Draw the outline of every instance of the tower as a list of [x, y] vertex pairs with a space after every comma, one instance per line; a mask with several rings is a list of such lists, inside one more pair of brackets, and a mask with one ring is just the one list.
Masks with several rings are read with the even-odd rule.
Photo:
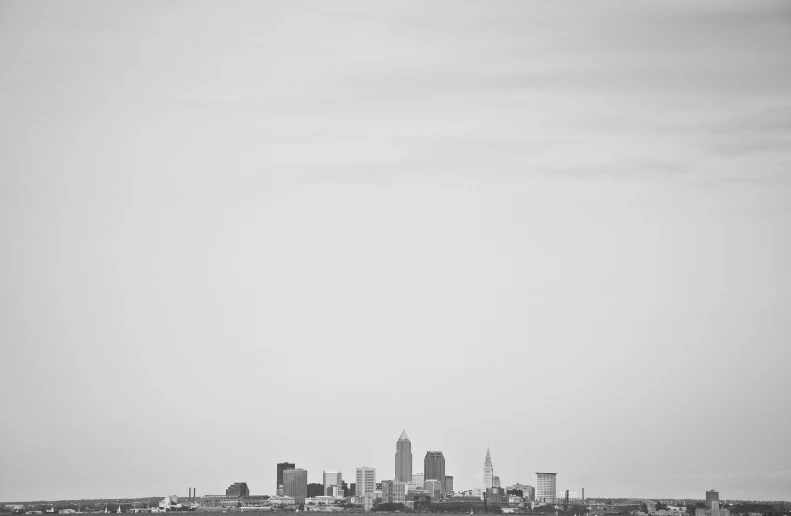
[[493, 470], [489, 447], [487, 449], [484, 466], [484, 489], [488, 489], [493, 487]]
[[293, 497], [296, 504], [304, 504], [307, 496], [307, 471], [298, 467], [297, 469], [288, 469], [283, 471], [283, 483], [284, 495]]
[[536, 501], [547, 503], [554, 503], [556, 496], [556, 477], [557, 473], [537, 472], [536, 475]]
[[276, 485], [276, 489], [279, 489], [283, 484], [283, 472], [286, 470], [290, 470], [295, 469], [295, 463], [284, 462], [282, 463], [277, 463], [277, 472]]
[[412, 463], [411, 442], [404, 430], [400, 436], [396, 444], [395, 465], [395, 480], [401, 482], [408, 482], [412, 480]]
[[424, 461], [424, 471], [425, 481], [432, 480], [438, 480], [440, 483], [439, 487], [441, 495], [444, 495], [446, 478], [445, 473], [445, 459], [443, 453], [440, 451], [427, 451]]
[[[342, 484], [342, 473], [338, 471], [333, 471], [323, 470], [323, 495], [328, 496], [334, 496], [340, 491]], [[333, 491], [333, 487], [338, 488]]]
[[374, 468], [364, 466], [356, 469], [356, 496], [363, 497], [366, 495], [371, 495], [375, 491], [376, 479], [376, 470]]

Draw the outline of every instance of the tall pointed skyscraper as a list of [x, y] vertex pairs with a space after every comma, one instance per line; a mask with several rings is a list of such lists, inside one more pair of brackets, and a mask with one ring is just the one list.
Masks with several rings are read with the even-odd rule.
[[487, 449], [484, 466], [484, 489], [493, 488], [493, 470], [490, 452], [488, 446]]
[[395, 480], [401, 482], [410, 482], [412, 479], [412, 463], [411, 442], [404, 430], [397, 442], [395, 458]]

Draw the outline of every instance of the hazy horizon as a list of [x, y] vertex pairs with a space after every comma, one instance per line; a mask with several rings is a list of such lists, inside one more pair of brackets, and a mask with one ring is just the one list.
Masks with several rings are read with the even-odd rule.
[[426, 450], [442, 450], [457, 490], [481, 487], [486, 446], [503, 485], [535, 483], [535, 471], [557, 471], [557, 489], [585, 490], [586, 496], [696, 498], [715, 488], [723, 499], [791, 500], [791, 175], [791, 3], [770, 1], [622, 2], [385, 2], [381, 3], [0, 1], [0, 344], [0, 501], [184, 494], [218, 494], [235, 481], [246, 481], [254, 494], [274, 494], [276, 462], [293, 461], [315, 482], [323, 469], [339, 470], [352, 483], [356, 466], [377, 467], [377, 481], [394, 477], [395, 442], [404, 429], [412, 441], [414, 472], [420, 472]]

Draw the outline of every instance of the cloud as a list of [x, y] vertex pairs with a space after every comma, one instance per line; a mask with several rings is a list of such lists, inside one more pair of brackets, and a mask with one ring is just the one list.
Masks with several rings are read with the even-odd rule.
[[712, 139], [713, 148], [718, 152], [733, 156], [757, 153], [778, 153], [791, 160], [791, 113], [791, 104], [767, 109], [722, 121], [708, 124], [702, 128]]

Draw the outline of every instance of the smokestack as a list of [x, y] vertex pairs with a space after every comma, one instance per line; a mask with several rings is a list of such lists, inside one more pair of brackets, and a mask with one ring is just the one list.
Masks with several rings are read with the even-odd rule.
[[585, 498], [585, 490], [583, 486], [582, 491], [582, 500], [584, 504]]

